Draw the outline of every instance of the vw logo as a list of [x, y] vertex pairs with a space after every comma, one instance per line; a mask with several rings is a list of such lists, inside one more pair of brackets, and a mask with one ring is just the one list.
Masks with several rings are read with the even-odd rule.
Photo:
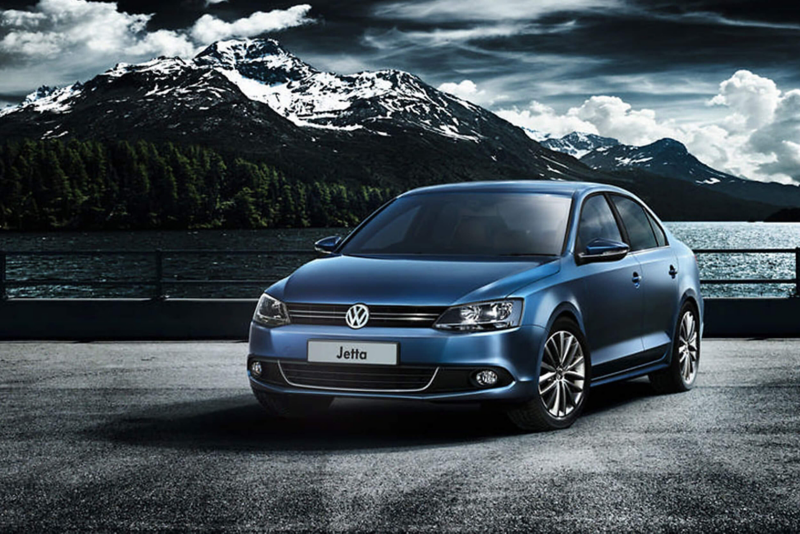
[[365, 326], [369, 319], [369, 310], [367, 306], [363, 304], [356, 304], [348, 309], [345, 316], [346, 324], [353, 329], [359, 329]]

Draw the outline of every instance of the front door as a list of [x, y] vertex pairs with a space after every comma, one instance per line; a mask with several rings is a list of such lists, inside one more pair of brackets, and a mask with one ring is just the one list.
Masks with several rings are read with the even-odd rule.
[[632, 252], [641, 265], [641, 288], [643, 292], [642, 336], [644, 352], [638, 363], [645, 364], [660, 360], [665, 356], [671, 342], [671, 334], [674, 329], [679, 301], [677, 270], [677, 258], [666, 242], [666, 237], [658, 222], [638, 203], [627, 197], [612, 194], [611, 198], [623, 223]]
[[[643, 349], [641, 337], [643, 306], [644, 302], [641, 287], [641, 267], [635, 256], [629, 255], [618, 261], [590, 263], [579, 266], [585, 294], [583, 316], [589, 344], [594, 377], [598, 378], [619, 371], [629, 361], [642, 353]], [[597, 238], [602, 238], [623, 241], [623, 236], [605, 195], [594, 195], [585, 200], [581, 213], [575, 252], [582, 252], [588, 243]]]

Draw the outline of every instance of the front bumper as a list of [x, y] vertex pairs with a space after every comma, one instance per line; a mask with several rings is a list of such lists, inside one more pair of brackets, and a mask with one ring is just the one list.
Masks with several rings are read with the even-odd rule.
[[[366, 327], [356, 331], [347, 327], [310, 325], [289, 325], [276, 328], [266, 328], [253, 323], [250, 330], [250, 354], [248, 358], [248, 375], [253, 389], [275, 393], [394, 399], [418, 399], [436, 401], [457, 401], [470, 402], [494, 400], [521, 400], [533, 397], [538, 386], [538, 371], [537, 364], [545, 333], [541, 327], [525, 325], [512, 329], [493, 332], [462, 332], [442, 331], [430, 328], [388, 328]], [[399, 362], [395, 369], [430, 369], [433, 377], [429, 384], [409, 390], [366, 390], [359, 388], [320, 387], [297, 383], [286, 378], [285, 366], [301, 367], [307, 363], [307, 341], [322, 340], [393, 342], [399, 344]], [[495, 369], [501, 378], [497, 387], [481, 388], [468, 379], [478, 369]], [[254, 377], [250, 371], [250, 363], [255, 360], [262, 362], [265, 372], [259, 377]], [[350, 369], [349, 364], [338, 364], [337, 368]]]

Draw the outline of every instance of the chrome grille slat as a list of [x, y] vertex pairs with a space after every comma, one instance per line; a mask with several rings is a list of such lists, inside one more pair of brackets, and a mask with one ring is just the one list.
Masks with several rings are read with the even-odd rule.
[[[293, 372], [299, 375], [301, 374], [305, 376], [331, 376], [335, 377], [341, 375], [341, 371], [328, 371], [309, 369], [293, 369]], [[359, 376], [368, 376], [371, 378], [377, 378], [388, 377], [396, 379], [415, 379], [419, 376], [424, 376], [428, 374], [427, 370], [416, 375], [400, 376], [400, 377], [395, 373], [360, 373]]]
[[380, 321], [397, 321], [397, 320], [414, 322], [415, 321], [428, 321], [428, 322], [432, 321], [437, 317], [429, 318], [404, 318], [382, 317], [370, 317], [371, 320]]
[[[357, 387], [364, 385], [364, 380], [360, 379], [336, 378], [313, 379], [308, 377], [297, 376], [293, 376], [292, 380], [296, 382], [308, 382], [313, 381], [319, 384], [323, 382], [327, 383], [332, 386], [339, 385]], [[370, 380], [370, 387], [374, 388], [383, 385], [391, 385], [392, 388], [408, 386], [408, 389], [414, 389], [419, 386], [420, 380], [396, 380], [386, 380], [382, 381]], [[420, 382], [424, 385], [427, 381]]]
[[344, 320], [345, 314], [328, 314], [310, 313], [296, 312], [292, 312], [291, 315], [292, 317], [305, 318], [329, 318], [340, 319]]
[[296, 315], [324, 316], [335, 316], [344, 317], [346, 313], [339, 312], [317, 311], [293, 311], [292, 313]]
[[412, 317], [435, 318], [440, 314], [432, 313], [395, 313], [379, 312], [371, 313], [371, 316], [376, 316], [399, 317]]

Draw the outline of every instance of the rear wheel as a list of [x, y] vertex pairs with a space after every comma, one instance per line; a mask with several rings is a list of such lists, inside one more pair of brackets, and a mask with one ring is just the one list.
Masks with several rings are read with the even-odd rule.
[[519, 428], [526, 431], [545, 431], [570, 427], [583, 410], [586, 402], [590, 377], [590, 367], [586, 342], [576, 323], [563, 317], [555, 322], [545, 344], [539, 374], [537, 395], [527, 402], [510, 407], [506, 413], [510, 420]]
[[674, 393], [688, 391], [694, 386], [699, 368], [700, 346], [699, 326], [698, 315], [693, 306], [687, 303], [681, 309], [674, 334], [671, 363], [668, 368], [648, 375], [655, 390], [660, 393]]
[[319, 396], [278, 395], [266, 393], [262, 391], [254, 390], [254, 394], [261, 405], [271, 416], [282, 418], [301, 418], [310, 416], [321, 413], [327, 410], [333, 401], [333, 397]]

